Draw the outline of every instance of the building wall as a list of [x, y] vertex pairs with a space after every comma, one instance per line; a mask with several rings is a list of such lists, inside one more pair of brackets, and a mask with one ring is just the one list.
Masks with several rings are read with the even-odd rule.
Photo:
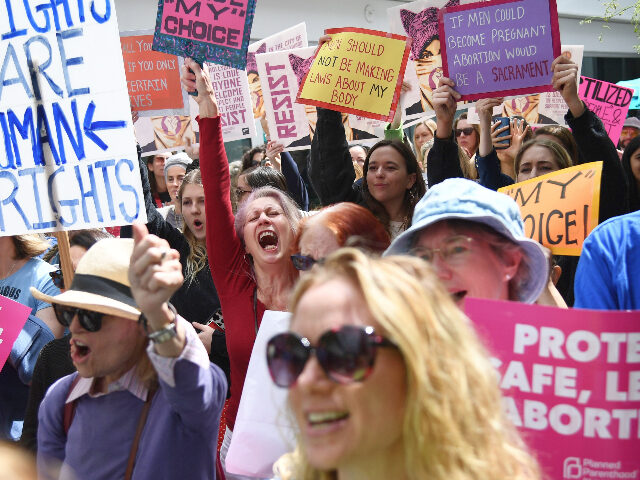
[[[309, 40], [314, 41], [320, 36], [325, 28], [345, 26], [351, 26], [384, 30], [388, 29], [387, 9], [406, 2], [391, 0], [258, 0], [252, 33], [252, 38], [258, 40], [297, 23], [306, 22]], [[580, 25], [580, 20], [587, 16], [593, 16], [602, 12], [603, 8], [599, 0], [557, 0], [560, 20], [561, 41], [566, 44], [585, 44], [585, 56], [635, 56], [633, 45], [638, 42], [628, 19], [611, 23], [611, 29], [603, 29], [600, 22]], [[115, 0], [116, 9], [121, 31], [152, 29], [154, 27], [157, 8], [157, 0]], [[597, 38], [601, 32], [605, 35], [602, 42]]]

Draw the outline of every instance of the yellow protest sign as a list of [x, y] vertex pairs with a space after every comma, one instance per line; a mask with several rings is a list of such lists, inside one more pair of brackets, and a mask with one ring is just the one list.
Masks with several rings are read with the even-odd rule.
[[356, 28], [328, 29], [327, 32], [333, 38], [318, 50], [312, 64], [299, 89], [297, 102], [305, 104], [318, 106], [375, 119], [391, 121], [399, 100], [400, 90], [409, 53], [409, 48], [406, 37], [378, 31]]
[[598, 223], [602, 162], [594, 162], [563, 169], [497, 190], [513, 198], [519, 205], [524, 223], [525, 233], [528, 237], [537, 241], [550, 249], [553, 254], [579, 256], [581, 252], [583, 241]]

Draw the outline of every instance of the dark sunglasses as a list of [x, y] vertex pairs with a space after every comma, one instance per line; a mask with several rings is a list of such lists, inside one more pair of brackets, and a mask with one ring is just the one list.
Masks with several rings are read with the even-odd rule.
[[290, 257], [293, 263], [294, 267], [298, 270], [303, 271], [307, 271], [311, 269], [316, 263], [320, 264], [324, 263], [324, 259], [319, 259], [317, 260], [309, 256], [299, 254], [295, 254]]
[[58, 304], [53, 304], [55, 314], [59, 323], [68, 328], [77, 314], [78, 320], [82, 328], [90, 332], [96, 332], [100, 330], [102, 325], [103, 313], [88, 310], [79, 308], [66, 306]]
[[323, 370], [330, 379], [338, 383], [345, 384], [364, 381], [371, 373], [375, 362], [377, 347], [387, 347], [398, 348], [395, 344], [383, 337], [375, 334], [373, 327], [345, 326], [339, 329], [326, 331], [320, 338], [316, 347], [311, 346], [309, 340], [290, 332], [278, 334], [270, 339], [267, 345], [267, 362], [270, 374], [275, 384], [280, 387], [289, 388], [294, 385], [313, 352], [316, 356], [318, 361]]
[[49, 274], [52, 279], [55, 286], [59, 289], [65, 288], [64, 287], [64, 280], [62, 272], [59, 268], [58, 270], [50, 272], [49, 273]]
[[474, 131], [475, 130], [471, 127], [465, 127], [467, 128], [460, 129], [456, 129], [455, 132], [455, 136], [458, 137], [459, 137], [464, 133], [465, 136], [470, 136]]

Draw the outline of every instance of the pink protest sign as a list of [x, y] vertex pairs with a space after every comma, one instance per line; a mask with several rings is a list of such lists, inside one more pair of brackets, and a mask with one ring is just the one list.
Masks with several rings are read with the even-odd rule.
[[627, 115], [633, 95], [633, 89], [626, 88], [621, 86], [603, 81], [582, 76], [580, 80], [579, 91], [579, 95], [589, 109], [597, 115], [602, 121], [614, 145], [618, 144], [623, 125]]
[[10, 354], [12, 347], [20, 332], [24, 326], [31, 311], [29, 307], [25, 306], [6, 297], [0, 295], [0, 371]]
[[193, 58], [201, 63], [206, 61], [244, 70], [246, 66], [246, 59], [256, 0], [218, 0], [214, 2], [201, 0], [159, 0], [153, 46], [153, 50]]
[[640, 340], [640, 312], [617, 312], [563, 309], [510, 302], [468, 299], [464, 309], [492, 354], [498, 373], [507, 413], [537, 456], [546, 479], [640, 478]]
[[462, 95], [462, 100], [475, 100], [488, 97], [515, 95], [551, 91], [551, 65], [555, 57], [560, 55], [560, 42], [557, 10], [555, 0], [497, 0], [489, 2], [484, 2], [448, 7], [439, 11], [439, 35], [444, 74], [456, 83], [456, 91]]

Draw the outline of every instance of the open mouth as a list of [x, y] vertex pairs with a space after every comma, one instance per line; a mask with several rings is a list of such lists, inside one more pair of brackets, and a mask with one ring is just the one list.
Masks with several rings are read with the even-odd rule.
[[258, 237], [258, 243], [262, 249], [269, 252], [277, 250], [278, 242], [278, 236], [274, 231], [268, 230], [260, 233]]
[[313, 412], [307, 414], [307, 418], [308, 424], [312, 427], [322, 427], [332, 425], [347, 419], [349, 416], [348, 412]]
[[76, 339], [71, 340], [71, 352], [72, 360], [76, 362], [81, 361], [89, 355], [91, 351], [91, 347]]
[[203, 226], [203, 222], [199, 220], [194, 220], [194, 222], [193, 223], [196, 228], [199, 228]]

